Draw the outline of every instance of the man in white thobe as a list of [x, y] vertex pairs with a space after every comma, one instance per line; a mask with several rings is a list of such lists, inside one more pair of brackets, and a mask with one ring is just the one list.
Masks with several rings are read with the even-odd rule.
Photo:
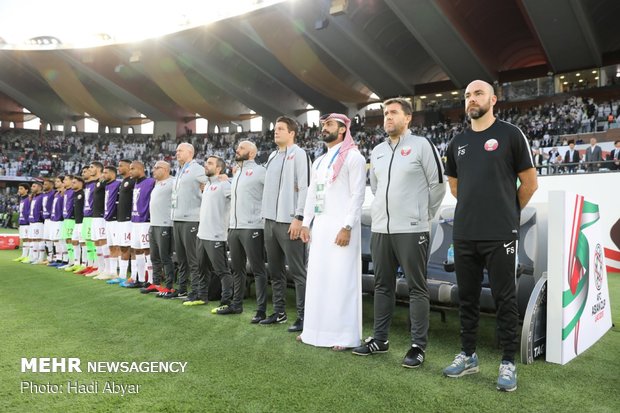
[[366, 180], [366, 161], [358, 150], [349, 132], [350, 120], [342, 114], [330, 114], [322, 117], [322, 131], [320, 137], [327, 145], [327, 153], [316, 159], [312, 165], [310, 184], [305, 206], [301, 238], [306, 244], [312, 238], [309, 251], [304, 328], [297, 340], [319, 347], [329, 347], [337, 351], [360, 345], [362, 330], [361, 277], [361, 210], [364, 199]]

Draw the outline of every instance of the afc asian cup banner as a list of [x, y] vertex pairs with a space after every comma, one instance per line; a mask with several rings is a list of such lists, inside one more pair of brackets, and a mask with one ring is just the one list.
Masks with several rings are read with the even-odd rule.
[[565, 364], [590, 347], [610, 329], [612, 325], [604, 250], [600, 225], [600, 214], [598, 205], [580, 195], [567, 192], [554, 191], [549, 193], [549, 211], [555, 211], [549, 214], [548, 266], [547, 339], [546, 360], [554, 363]]

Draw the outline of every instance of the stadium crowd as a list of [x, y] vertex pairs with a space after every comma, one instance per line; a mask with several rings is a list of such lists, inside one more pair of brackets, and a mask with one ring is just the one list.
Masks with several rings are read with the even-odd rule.
[[[275, 147], [273, 140], [273, 131], [206, 134], [193, 134], [177, 138], [139, 134], [132, 135], [84, 133], [72, 133], [63, 136], [63, 132], [47, 131], [39, 135], [39, 131], [10, 129], [2, 132], [0, 143], [0, 175], [15, 176], [47, 176], [78, 173], [85, 164], [85, 159], [100, 161], [104, 164], [117, 164], [120, 159], [135, 159], [152, 166], [158, 159], [171, 162], [173, 170], [178, 166], [174, 158], [175, 147], [182, 141], [192, 143], [198, 153], [210, 153], [218, 155], [225, 160], [229, 173], [234, 161], [234, 147], [239, 141], [250, 140], [258, 146], [257, 160], [261, 163], [266, 161], [268, 155]], [[497, 111], [497, 117], [520, 127], [529, 139], [532, 148], [548, 148], [558, 145], [568, 146], [568, 138], [563, 143], [558, 136], [585, 133], [620, 127], [619, 99], [597, 103], [593, 99], [572, 96], [561, 104], [550, 103], [531, 107], [525, 110], [516, 107]], [[443, 157], [450, 139], [467, 128], [467, 120], [461, 119], [455, 122], [438, 122], [429, 126], [411, 125], [412, 133], [432, 139]], [[351, 127], [353, 137], [366, 159], [370, 159], [372, 149], [387, 136], [381, 127], [365, 126], [363, 121]], [[314, 159], [323, 153], [324, 147], [317, 139], [319, 128], [315, 125], [303, 125], [300, 130], [298, 144]], [[577, 139], [576, 144], [584, 143]]]

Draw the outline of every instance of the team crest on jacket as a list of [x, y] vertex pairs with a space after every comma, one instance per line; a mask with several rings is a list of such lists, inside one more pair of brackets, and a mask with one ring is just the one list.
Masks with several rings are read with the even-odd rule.
[[99, 182], [97, 182], [96, 186], [99, 187], [100, 187], [101, 183]]
[[210, 190], [213, 191], [217, 190], [217, 185], [212, 185], [211, 187], [210, 185]]
[[126, 187], [128, 187], [129, 183], [127, 182], [128, 181], [124, 182], [123, 186]]
[[402, 156], [408, 156], [411, 152], [411, 148], [410, 146], [406, 146], [402, 148], [400, 153], [401, 153]]
[[289, 160], [293, 160], [295, 158], [295, 154], [292, 154], [290, 155], [285, 159]]
[[246, 177], [247, 176], [252, 176], [253, 174], [253, 170], [251, 169], [247, 170], [245, 172]]
[[498, 141], [495, 139], [490, 139], [486, 141], [484, 145], [484, 149], [487, 151], [495, 151], [498, 147]]

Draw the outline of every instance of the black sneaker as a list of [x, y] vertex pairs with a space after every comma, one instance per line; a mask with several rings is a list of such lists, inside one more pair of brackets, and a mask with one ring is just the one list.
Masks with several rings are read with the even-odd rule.
[[182, 298], [182, 301], [186, 302], [189, 301], [195, 301], [200, 297], [198, 297], [192, 292], [188, 294], [187, 294], [183, 297], [180, 296], [176, 298]]
[[187, 292], [181, 292], [174, 291], [170, 292], [167, 292], [163, 294], [162, 298], [169, 299], [183, 299], [187, 298], [188, 295]]
[[290, 332], [299, 332], [303, 331], [303, 319], [299, 318], [298, 317], [294, 324], [290, 327], [289, 327], [287, 331]]
[[227, 306], [223, 306], [217, 309], [218, 310], [214, 314], [223, 315], [236, 314], [240, 314], [244, 311], [242, 310], [244, 309], [235, 307], [229, 305]]
[[356, 355], [364, 356], [371, 355], [377, 353], [386, 353], [389, 348], [389, 341], [384, 342], [377, 340], [372, 337], [368, 337], [363, 345], [360, 346], [353, 349], [352, 353]]
[[267, 325], [274, 324], [278, 323], [278, 324], [287, 322], [287, 316], [285, 312], [281, 312], [283, 313], [274, 313], [268, 317], [264, 319], [259, 322], [260, 325]]
[[141, 282], [135, 282], [133, 283], [128, 283], [126, 286], [126, 288], [139, 288], [137, 289], [143, 288], [145, 283]]
[[403, 359], [402, 366], [406, 368], [416, 368], [422, 365], [424, 361], [425, 356], [425, 352], [421, 348], [414, 344], [409, 350]]
[[255, 316], [251, 319], [251, 324], [257, 324], [266, 319], [266, 313], [263, 311], [259, 311], [261, 310], [257, 311]]

